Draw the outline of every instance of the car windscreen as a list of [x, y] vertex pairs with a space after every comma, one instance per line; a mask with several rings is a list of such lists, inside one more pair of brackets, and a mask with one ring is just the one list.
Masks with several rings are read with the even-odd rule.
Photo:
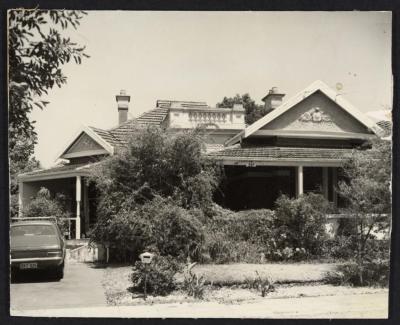
[[11, 227], [11, 237], [24, 236], [57, 236], [57, 233], [56, 228], [50, 225], [17, 225]]

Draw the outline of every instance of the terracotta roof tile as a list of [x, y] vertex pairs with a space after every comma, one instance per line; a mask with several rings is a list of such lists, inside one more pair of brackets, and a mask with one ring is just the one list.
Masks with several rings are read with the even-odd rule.
[[121, 144], [118, 138], [115, 136], [109, 131], [93, 127], [90, 127], [93, 131], [108, 143], [113, 146], [120, 146]]
[[114, 147], [123, 147], [126, 143], [129, 137], [138, 127], [155, 126], [160, 126], [167, 116], [169, 110], [166, 108], [158, 108], [151, 110], [144, 113], [137, 118], [131, 119], [112, 129], [107, 130], [91, 127], [91, 129], [108, 143]]

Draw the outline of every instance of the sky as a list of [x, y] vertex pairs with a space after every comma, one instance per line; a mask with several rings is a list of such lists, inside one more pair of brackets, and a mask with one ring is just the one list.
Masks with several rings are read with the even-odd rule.
[[76, 42], [86, 46], [86, 53], [91, 56], [79, 65], [70, 63], [62, 67], [68, 79], [67, 85], [52, 89], [46, 99], [51, 103], [42, 111], [36, 108], [31, 115], [31, 119], [36, 121], [38, 143], [35, 149], [35, 156], [44, 167], [50, 167], [83, 125], [94, 126], [107, 129], [118, 125], [118, 115], [115, 95], [124, 88], [131, 97], [129, 117], [135, 117], [155, 107], [156, 99], [205, 101], [212, 107], [225, 96], [248, 93], [258, 104], [274, 85], [289, 98], [316, 80], [321, 80], [334, 89], [339, 82], [343, 87], [341, 92], [345, 98], [363, 112], [386, 109], [392, 106], [391, 37], [391, 14], [387, 12], [226, 12], [88, 11], [77, 30], [68, 30], [67, 34]]

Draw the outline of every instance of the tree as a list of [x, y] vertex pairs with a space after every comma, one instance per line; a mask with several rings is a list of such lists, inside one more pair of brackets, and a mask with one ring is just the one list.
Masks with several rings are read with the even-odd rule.
[[[37, 141], [37, 135], [34, 128], [35, 122], [30, 119], [29, 115], [35, 107], [42, 109], [49, 103], [41, 98], [56, 85], [60, 87], [67, 82], [67, 77], [62, 73], [61, 66], [72, 59], [80, 65], [83, 57], [88, 57], [83, 46], [78, 45], [62, 34], [69, 27], [77, 28], [85, 13], [81, 11], [51, 10], [35, 10], [17, 9], [9, 11], [8, 22], [9, 22], [8, 31], [9, 95], [9, 145], [11, 185], [11, 201], [16, 203], [17, 185], [16, 177], [18, 173], [26, 172], [38, 167], [38, 162], [33, 158], [34, 148]], [[11, 211], [12, 216], [16, 214], [15, 203]]]
[[243, 104], [245, 111], [245, 123], [249, 125], [253, 123], [265, 115], [266, 113], [264, 105], [260, 105], [256, 104], [254, 100], [250, 96], [248, 93], [241, 95], [237, 94], [233, 97], [224, 97], [220, 103], [217, 103], [217, 107], [224, 108], [229, 108], [233, 107], [233, 104]]
[[347, 181], [343, 181], [339, 183], [338, 193], [344, 198], [346, 207], [341, 210], [350, 216], [345, 231], [350, 234], [355, 248], [355, 254], [359, 272], [359, 283], [363, 286], [364, 263], [373, 261], [375, 257], [374, 251], [376, 248], [375, 231], [387, 231], [390, 225], [391, 203], [391, 142], [382, 140], [374, 140], [371, 144], [370, 148], [366, 150], [354, 150], [352, 155], [344, 165], [344, 171]]
[[171, 255], [182, 258], [187, 256], [197, 258], [202, 241], [202, 225], [197, 219], [197, 215], [203, 216], [211, 213], [213, 192], [218, 184], [218, 167], [203, 154], [201, 132], [197, 130], [175, 134], [170, 134], [155, 126], [142, 129], [138, 128], [129, 141], [126, 149], [122, 149], [113, 156], [100, 163], [93, 169], [91, 179], [96, 185], [100, 193], [96, 223], [90, 235], [91, 240], [106, 244], [111, 248], [113, 257], [122, 260], [135, 259], [140, 251], [147, 249], [158, 251], [162, 255]]
[[117, 213], [122, 207], [142, 205], [158, 196], [165, 198], [173, 198], [177, 205], [187, 209], [195, 208], [206, 211], [212, 206], [212, 195], [214, 190], [218, 185], [218, 169], [212, 160], [203, 155], [201, 131], [197, 130], [190, 132], [179, 133], [174, 135], [169, 134], [158, 128], [151, 127], [144, 129], [138, 130], [129, 141], [126, 150], [122, 150], [112, 157], [100, 164], [93, 172], [92, 178], [100, 191], [100, 214], [111, 215]]

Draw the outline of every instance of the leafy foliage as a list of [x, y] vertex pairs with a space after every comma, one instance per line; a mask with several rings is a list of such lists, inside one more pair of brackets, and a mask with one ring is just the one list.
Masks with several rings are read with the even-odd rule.
[[242, 262], [257, 263], [262, 263], [268, 260], [304, 260], [310, 258], [317, 258], [323, 256], [324, 252], [322, 244], [326, 239], [325, 226], [325, 214], [330, 209], [329, 205], [321, 195], [307, 194], [299, 198], [291, 199], [282, 195], [277, 201], [276, 211], [264, 210], [252, 210], [236, 212], [220, 209], [212, 219], [207, 222], [205, 229], [206, 240], [202, 252], [202, 259], [207, 262], [212, 261], [216, 263]]
[[157, 196], [165, 198], [172, 198], [176, 205], [187, 209], [196, 208], [207, 211], [212, 203], [212, 195], [214, 190], [218, 185], [219, 175], [217, 165], [202, 154], [202, 139], [199, 130], [171, 135], [160, 129], [150, 127], [145, 129], [139, 129], [129, 141], [127, 150], [123, 150], [101, 165], [94, 172], [93, 178], [101, 193], [100, 211], [104, 211], [104, 215], [108, 216], [116, 214], [123, 205], [129, 204], [133, 207], [137, 205], [142, 205]]
[[245, 123], [250, 125], [265, 115], [266, 113], [264, 105], [260, 105], [256, 104], [254, 100], [250, 96], [248, 93], [241, 95], [237, 94], [233, 97], [224, 97], [222, 101], [216, 105], [217, 107], [224, 108], [231, 108], [235, 104], [243, 104], [245, 111]]
[[269, 210], [253, 210], [236, 212], [219, 208], [214, 210], [215, 216], [206, 222], [205, 233], [206, 237], [202, 257], [206, 263], [209, 259], [216, 263], [242, 262], [255, 263], [261, 263], [266, 252], [272, 250], [271, 243], [273, 238], [271, 225], [275, 214]]
[[262, 277], [256, 270], [256, 277], [246, 279], [246, 283], [247, 287], [251, 289], [255, 289], [259, 291], [262, 297], [264, 297], [270, 292], [271, 292], [275, 291], [275, 287], [272, 281], [272, 280], [267, 277]]
[[[348, 263], [338, 266], [336, 270], [327, 274], [325, 281], [330, 284], [337, 285], [366, 286], [376, 286], [387, 287], [389, 283], [389, 260], [378, 260], [380, 261], [369, 262], [361, 265], [357, 263]], [[363, 275], [360, 278], [360, 272]]]
[[60, 194], [54, 198], [51, 198], [51, 194], [46, 188], [42, 187], [38, 192], [36, 197], [27, 205], [23, 212], [23, 217], [29, 218], [48, 217], [52, 217], [56, 218], [57, 223], [62, 231], [67, 231], [67, 222], [61, 218], [66, 218], [70, 217], [63, 205], [63, 196]]
[[[388, 232], [390, 224], [391, 206], [391, 143], [383, 140], [376, 140], [371, 143], [371, 147], [366, 150], [355, 150], [344, 166], [344, 172], [349, 180], [340, 182], [338, 191], [345, 201], [346, 207], [341, 211], [352, 217], [343, 230], [350, 239], [350, 243], [357, 265], [359, 280], [361, 286], [365, 280], [364, 277], [364, 263], [372, 263], [375, 259], [379, 258], [382, 253], [382, 249], [376, 249], [377, 245], [377, 239], [374, 232]], [[388, 244], [384, 249], [388, 254], [389, 249]]]
[[276, 244], [278, 249], [276, 254], [283, 254], [283, 257], [301, 257], [301, 255], [312, 256], [319, 256], [322, 252], [321, 242], [326, 239], [325, 224], [325, 215], [330, 209], [329, 203], [325, 200], [323, 196], [318, 194], [309, 193], [293, 199], [289, 198], [284, 195], [278, 198], [276, 202], [276, 206], [274, 223]]
[[139, 261], [135, 263], [131, 277], [132, 285], [132, 291], [144, 293], [145, 278], [147, 277], [147, 292], [155, 296], [159, 295], [164, 296], [170, 293], [177, 288], [177, 283], [175, 277], [176, 274], [181, 271], [181, 267], [173, 258], [156, 255], [151, 264], [146, 265]]
[[16, 178], [19, 173], [30, 171], [38, 167], [38, 162], [32, 157], [37, 139], [37, 135], [35, 131], [35, 121], [30, 120], [29, 115], [35, 107], [42, 109], [49, 103], [40, 98], [56, 85], [60, 87], [68, 81], [61, 69], [63, 65], [73, 59], [77, 64], [81, 63], [83, 57], [89, 57], [84, 51], [84, 47], [77, 44], [61, 34], [69, 27], [77, 28], [85, 13], [80, 11], [54, 10], [37, 10], [15, 9], [9, 11], [8, 22], [9, 97], [9, 144], [11, 184], [10, 188], [11, 196], [11, 217], [15, 216], [17, 212], [17, 182]]
[[195, 263], [191, 263], [193, 264], [188, 265], [185, 271], [184, 276], [183, 288], [186, 292], [189, 297], [193, 297], [197, 299], [202, 299], [204, 298], [205, 288], [206, 288], [205, 284], [206, 280], [204, 276], [202, 275], [199, 276], [198, 274], [192, 272], [192, 268], [197, 264]]
[[18, 204], [18, 183], [17, 176], [19, 173], [23, 173], [31, 171], [40, 167], [39, 163], [36, 159], [32, 157], [33, 153], [34, 146], [31, 139], [18, 134], [14, 141], [13, 148], [9, 150], [10, 172], [10, 202], [11, 200], [10, 209], [10, 218], [17, 217], [19, 209]]
[[80, 65], [83, 57], [89, 57], [84, 51], [85, 47], [77, 45], [70, 38], [64, 37], [56, 27], [61, 26], [62, 31], [71, 26], [76, 29], [85, 13], [80, 11], [54, 10], [34, 10], [16, 9], [9, 12], [9, 86], [10, 102], [9, 119], [11, 139], [16, 134], [35, 135], [33, 124], [29, 119], [28, 115], [32, 110], [34, 105], [42, 109], [49, 103], [37, 98], [47, 93], [55, 85], [60, 87], [67, 82], [66, 76], [62, 74], [61, 66], [72, 59]]
[[149, 249], [163, 256], [171, 256], [180, 260], [184, 260], [188, 257], [197, 260], [199, 253], [204, 240], [201, 223], [186, 210], [175, 205], [172, 201], [157, 197], [142, 206], [134, 208], [130, 206], [120, 209], [118, 213], [107, 218], [99, 219], [91, 235], [91, 240], [94, 241], [105, 243], [113, 249], [113, 258], [117, 260], [135, 260], [139, 254], [145, 250]]

